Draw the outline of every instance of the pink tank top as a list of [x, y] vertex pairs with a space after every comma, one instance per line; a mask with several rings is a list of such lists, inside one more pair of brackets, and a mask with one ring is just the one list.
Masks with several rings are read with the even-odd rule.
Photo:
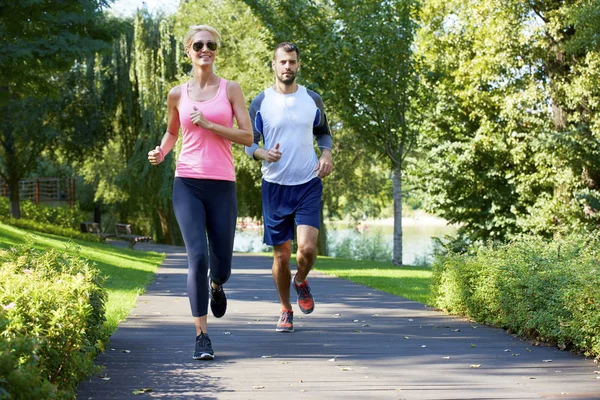
[[199, 102], [193, 101], [188, 96], [188, 82], [182, 84], [180, 101], [178, 107], [180, 122], [182, 130], [182, 148], [177, 163], [175, 177], [235, 181], [235, 173], [231, 148], [232, 142], [223, 138], [206, 129], [196, 126], [191, 122], [190, 113], [194, 111], [194, 107], [203, 112], [204, 116], [210, 121], [228, 127], [233, 127], [233, 110], [227, 95], [227, 80], [220, 78], [219, 88], [216, 96], [211, 100]]

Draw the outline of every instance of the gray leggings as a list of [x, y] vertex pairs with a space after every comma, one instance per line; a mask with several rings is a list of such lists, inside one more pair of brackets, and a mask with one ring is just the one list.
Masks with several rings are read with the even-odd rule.
[[188, 266], [187, 287], [193, 317], [200, 317], [207, 314], [208, 306], [208, 278], [209, 266], [211, 280], [220, 285], [225, 284], [231, 275], [231, 265], [237, 214], [237, 202], [235, 182], [231, 181], [184, 178], [176, 177], [174, 181], [172, 198], [175, 215], [182, 233], [188, 257]]

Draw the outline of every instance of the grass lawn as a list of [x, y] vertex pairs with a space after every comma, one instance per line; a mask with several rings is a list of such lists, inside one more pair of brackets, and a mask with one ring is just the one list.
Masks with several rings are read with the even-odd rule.
[[425, 304], [429, 304], [430, 296], [430, 288], [432, 277], [432, 271], [430, 267], [414, 266], [396, 266], [390, 263], [349, 260], [324, 257], [319, 257], [314, 267], [318, 271], [363, 285]]
[[6, 249], [31, 241], [36, 248], [45, 249], [69, 250], [77, 253], [82, 257], [95, 264], [103, 276], [107, 278], [105, 284], [108, 294], [108, 299], [106, 305], [106, 316], [105, 331], [106, 337], [113, 333], [119, 322], [125, 319], [135, 304], [136, 296], [144, 292], [145, 288], [152, 279], [158, 267], [164, 259], [164, 255], [153, 252], [144, 252], [112, 246], [104, 243], [96, 243], [70, 239], [58, 236], [24, 230], [0, 223], [0, 248]]

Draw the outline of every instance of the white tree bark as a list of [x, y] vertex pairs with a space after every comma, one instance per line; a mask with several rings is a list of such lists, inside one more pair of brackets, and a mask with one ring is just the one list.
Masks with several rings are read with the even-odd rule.
[[400, 164], [396, 163], [393, 167], [393, 190], [394, 212], [394, 221], [393, 244], [393, 256], [392, 261], [394, 265], [402, 266], [402, 256], [403, 252], [402, 245], [402, 236], [403, 238], [402, 229], [402, 169]]

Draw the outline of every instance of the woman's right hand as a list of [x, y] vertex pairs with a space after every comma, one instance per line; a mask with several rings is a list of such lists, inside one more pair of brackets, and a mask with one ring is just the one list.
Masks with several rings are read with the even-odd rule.
[[164, 155], [161, 149], [160, 150], [160, 146], [156, 146], [156, 148], [148, 152], [148, 158], [149, 162], [153, 165], [157, 165], [161, 163], [164, 159]]

